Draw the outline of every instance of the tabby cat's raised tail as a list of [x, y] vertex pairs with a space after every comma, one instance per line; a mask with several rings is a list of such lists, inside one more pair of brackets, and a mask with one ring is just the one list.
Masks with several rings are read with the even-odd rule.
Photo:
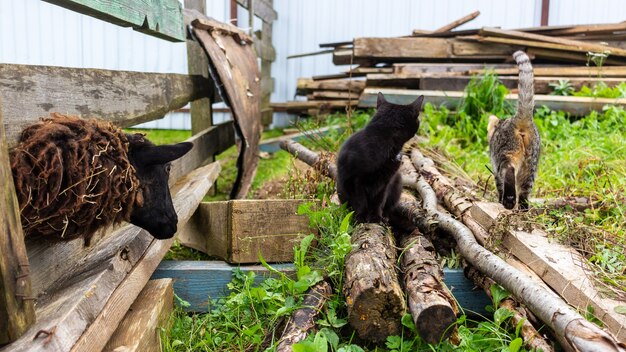
[[518, 87], [518, 109], [515, 118], [520, 119], [529, 120], [532, 122], [534, 106], [534, 78], [533, 69], [529, 58], [525, 52], [521, 51], [517, 51], [512, 55], [518, 65], [519, 70]]
[[507, 120], [502, 120], [493, 115], [489, 117], [488, 132], [490, 151], [490, 156], [500, 202], [508, 209], [512, 209], [517, 205], [522, 209], [528, 209], [528, 198], [536, 177], [539, 160], [540, 148], [540, 137], [536, 126], [533, 120], [534, 103], [533, 70], [528, 56], [522, 51], [516, 51], [513, 56], [519, 67], [518, 91], [518, 108], [514, 117]]

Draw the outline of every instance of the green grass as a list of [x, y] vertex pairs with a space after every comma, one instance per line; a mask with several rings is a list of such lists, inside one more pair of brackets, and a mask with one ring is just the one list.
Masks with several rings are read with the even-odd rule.
[[181, 142], [191, 137], [191, 131], [185, 130], [173, 130], [151, 129], [125, 129], [125, 133], [141, 133], [145, 134], [148, 139], [152, 142], [157, 145], [167, 144], [171, 144]]

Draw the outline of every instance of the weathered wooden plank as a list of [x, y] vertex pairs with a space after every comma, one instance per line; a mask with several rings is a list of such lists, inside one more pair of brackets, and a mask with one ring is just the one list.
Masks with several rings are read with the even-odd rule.
[[[129, 224], [118, 229], [116, 234], [106, 241], [100, 241], [73, 269], [69, 270], [39, 297], [36, 310], [37, 322], [18, 340], [9, 346], [11, 351], [90, 351], [102, 349], [119, 322], [141, 290], [171, 244], [173, 240], [156, 240], [146, 231]], [[182, 228], [216, 178], [220, 168], [218, 163], [213, 163], [191, 173], [180, 180], [172, 189], [173, 200], [179, 219], [178, 227]], [[47, 343], [44, 335], [35, 338], [37, 331], [44, 329], [54, 332]], [[55, 256], [56, 261], [67, 260]]]
[[480, 15], [480, 11], [475, 11], [471, 13], [446, 25], [443, 26], [433, 31], [433, 33], [439, 33], [448, 32], [470, 21], [471, 21]]
[[397, 63], [393, 65], [393, 73], [398, 74], [412, 75], [419, 74], [444, 74], [460, 72], [460, 73], [464, 73], [470, 70], [478, 70], [502, 68], [513, 68], [517, 70], [517, 66], [510, 64], [486, 63], [407, 63]]
[[315, 91], [310, 94], [310, 99], [314, 100], [337, 99], [341, 100], [354, 99], [358, 99], [360, 95], [358, 92], [338, 91]]
[[354, 107], [358, 105], [358, 100], [317, 100], [315, 101], [294, 101], [282, 103], [271, 103], [270, 106], [276, 111], [295, 111], [293, 112], [301, 111], [313, 108], [323, 110], [334, 110], [341, 109], [345, 108], [349, 106]]
[[[425, 95], [425, 102], [429, 102], [435, 105], [445, 104], [450, 108], [455, 108], [463, 98], [463, 92], [455, 91], [434, 91], [382, 88], [367, 88], [362, 94], [359, 103], [359, 107], [367, 108], [376, 106], [376, 97], [379, 91], [384, 94], [388, 101], [400, 104], [408, 104], [413, 101], [420, 95]], [[594, 111], [601, 111], [604, 106], [608, 104], [616, 105], [626, 107], [626, 99], [613, 99], [584, 97], [564, 96], [542, 95], [535, 95], [535, 105], [537, 108], [544, 105], [553, 110], [561, 110], [569, 113], [575, 116], [582, 116]], [[516, 94], [509, 94], [504, 98], [509, 101], [516, 102], [518, 98]]]
[[216, 201], [214, 202], [202, 202], [190, 220], [177, 238], [180, 243], [186, 246], [208, 254], [208, 255], [226, 259], [230, 246], [230, 238], [228, 235], [229, 230], [230, 212], [229, 201]]
[[203, 203], [198, 209], [192, 220], [179, 239], [181, 243], [206, 253], [226, 260], [231, 263], [258, 263], [260, 254], [268, 262], [276, 262], [289, 261], [293, 260], [293, 247], [303, 236], [316, 232], [309, 228], [309, 217], [297, 214], [298, 206], [307, 201], [299, 200], [276, 200], [233, 200], [225, 202], [219, 202]]
[[350, 91], [360, 93], [364, 89], [366, 84], [365, 80], [359, 79], [331, 79], [320, 81], [316, 81], [306, 78], [299, 78], [297, 82], [297, 94], [307, 94], [315, 90]]
[[354, 57], [358, 59], [362, 58], [379, 60], [396, 61], [422, 59], [426, 60], [433, 59], [495, 59], [497, 60], [507, 58], [518, 48], [514, 46], [504, 45], [493, 45], [456, 39], [438, 38], [406, 37], [402, 38], [356, 38], [354, 41]]
[[[479, 37], [479, 42], [489, 43], [493, 43], [509, 45], [514, 45], [520, 47], [528, 47], [541, 48], [574, 52], [581, 52], [585, 53], [588, 52], [587, 46], [582, 46], [566, 45], [553, 43], [549, 43], [533, 40], [507, 38], [489, 36], [487, 37]], [[605, 49], [598, 52], [608, 52], [610, 55], [622, 57], [626, 57], [626, 50], [618, 48], [605, 47]]]
[[[585, 312], [588, 306], [594, 307], [594, 315], [605, 324], [608, 329], [620, 340], [626, 340], [626, 316], [616, 312], [614, 308], [625, 303], [604, 297], [595, 287], [592, 279], [593, 274], [585, 264], [586, 260], [572, 248], [561, 245], [550, 240], [548, 234], [539, 230], [534, 230], [530, 233], [510, 229], [503, 232], [502, 244], [521, 261], [525, 263], [553, 289], [570, 304]], [[501, 205], [494, 203], [485, 203], [477, 202], [470, 210], [474, 218], [484, 227], [488, 229], [495, 224], [499, 215], [507, 212]]]
[[511, 30], [504, 30], [496, 28], [484, 27], [478, 33], [486, 37], [491, 36], [517, 39], [535, 41], [556, 44], [560, 46], [548, 46], [547, 48], [555, 49], [568, 47], [569, 51], [592, 52], [608, 52], [612, 55], [622, 56], [626, 56], [626, 50], [612, 47], [574, 40], [537, 34]]
[[[174, 279], [174, 292], [182, 299], [190, 303], [190, 307], [182, 307], [187, 311], [202, 312], [206, 312], [209, 307], [210, 301], [226, 295], [229, 293], [227, 285], [233, 278], [233, 271], [240, 270], [245, 273], [250, 272], [256, 273], [255, 282], [258, 285], [264, 278], [277, 276], [261, 265], [248, 265], [244, 266], [234, 265], [230, 265], [221, 261], [162, 261], [153, 274], [152, 279], [170, 278]], [[293, 264], [272, 264], [272, 267], [290, 277], [294, 276], [294, 269]]]
[[[626, 77], [626, 66], [605, 66], [601, 67], [591, 66], [570, 66], [568, 67], [537, 67], [533, 69], [535, 77], [539, 76], [580, 77]], [[492, 71], [499, 75], [518, 75], [518, 69], [516, 68], [497, 68]], [[467, 72], [469, 75], [478, 74], [484, 74], [485, 70], [483, 69], [472, 69]]]
[[[20, 337], [35, 321], [34, 300], [31, 299], [32, 295], [31, 280], [29, 273], [30, 269], [21, 225], [19, 205], [16, 196], [10, 164], [7, 142], [5, 135], [2, 113], [0, 109], [0, 178], [1, 182], [0, 187], [0, 345], [13, 341]], [[0, 98], [0, 108], [2, 107], [2, 102]]]
[[130, 352], [155, 351], [161, 351], [160, 333], [159, 329], [166, 328], [171, 313], [173, 308], [173, 283], [171, 279], [160, 279], [158, 280], [150, 280], [142, 290], [105, 346], [103, 351], [117, 352], [121, 351]]
[[604, 24], [574, 25], [548, 26], [534, 27], [528, 28], [516, 29], [519, 31], [540, 33], [552, 36], [557, 36], [578, 35], [603, 34], [626, 31], [626, 22], [618, 22], [620, 23]]
[[170, 173], [170, 183], [174, 183], [177, 179], [206, 162], [207, 160], [211, 160], [213, 156], [222, 152], [235, 144], [235, 135], [234, 126], [232, 120], [227, 122], [210, 127], [186, 140], [187, 142], [191, 142], [194, 146], [189, 152], [179, 159], [172, 166]]
[[[248, 192], [257, 169], [259, 157], [257, 151], [262, 130], [260, 102], [261, 96], [260, 74], [257, 59], [249, 43], [237, 39], [233, 32], [225, 32], [220, 30], [204, 29], [195, 26], [203, 23], [202, 18], [192, 21], [194, 25], [192, 31], [209, 57], [215, 70], [215, 80], [217, 80], [220, 93], [225, 99], [227, 104], [231, 109], [237, 133], [241, 140], [239, 157], [237, 162], [238, 174], [229, 197], [233, 198], [244, 198]], [[210, 27], [225, 25], [213, 20], [205, 23]]]
[[237, 0], [238, 4], [247, 9], [249, 9], [252, 3], [253, 11], [254, 15], [260, 18], [264, 23], [270, 23], [276, 20], [278, 16], [276, 11], [273, 9], [271, 1], [259, 0]]
[[68, 9], [77, 12], [125, 27], [131, 27], [136, 30], [157, 37], [177, 42], [184, 41], [186, 37], [186, 32], [184, 27], [181, 6], [179, 0], [155, 0], [145, 1], [117, 0], [43, 0], [45, 1]]
[[[545, 48], [530, 47], [525, 50], [529, 57], [533, 58], [553, 61], [571, 64], [573, 63], [586, 64], [589, 62], [589, 57], [587, 52], [580, 52], [556, 50], [547, 49]], [[626, 62], [626, 58], [614, 56], [610, 56], [604, 59], [603, 65], [608, 65], [623, 66]]]
[[163, 74], [45, 66], [0, 64], [0, 95], [5, 101], [11, 103], [3, 106], [4, 122], [10, 147], [15, 144], [23, 128], [52, 112], [59, 112], [78, 115], [85, 118], [97, 118], [109, 120], [122, 127], [127, 127], [163, 117], [168, 111], [182, 107], [190, 101], [209, 94], [211, 82], [200, 76], [192, 76], [176, 74]]
[[222, 23], [204, 16], [200, 16], [192, 21], [192, 25], [197, 28], [210, 31], [218, 31], [234, 37], [238, 42], [244, 42], [251, 45], [254, 41], [252, 37], [251, 37], [241, 29], [235, 26], [228, 23]]
[[302, 204], [310, 201], [298, 200], [242, 200], [230, 202], [230, 219], [229, 223], [230, 229], [229, 236], [232, 246], [229, 251], [229, 262], [236, 263], [259, 263], [259, 254], [269, 262], [291, 261], [293, 257], [293, 247], [298, 244], [303, 236], [317, 232], [309, 227], [309, 220], [307, 216], [297, 214], [298, 207]]
[[[258, 274], [254, 282], [259, 283], [266, 277], [270, 276], [269, 270], [259, 265], [248, 265], [242, 266], [230, 265], [221, 261], [163, 261], [157, 268], [152, 277], [153, 279], [166, 278], [174, 278], [174, 292], [180, 297], [192, 305], [185, 310], [199, 312], [205, 312], [209, 306], [209, 300], [213, 300], [228, 294], [227, 284], [232, 280], [232, 270], [253, 271]], [[485, 307], [491, 303], [487, 296], [481, 290], [476, 288], [472, 282], [465, 278], [462, 269], [450, 269], [444, 268], [444, 281], [460, 304], [469, 314], [485, 314]], [[272, 267], [284, 273], [289, 276], [294, 275], [294, 264], [272, 264]]]

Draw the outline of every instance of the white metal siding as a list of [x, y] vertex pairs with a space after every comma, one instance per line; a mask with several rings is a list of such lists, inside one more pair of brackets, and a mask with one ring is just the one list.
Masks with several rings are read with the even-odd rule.
[[[347, 68], [334, 66], [330, 54], [286, 60], [288, 55], [317, 51], [320, 43], [349, 41], [356, 37], [376, 36], [381, 37], [409, 35], [413, 29], [435, 29], [476, 10], [482, 11], [480, 16], [459, 29], [486, 26], [499, 26], [507, 29], [539, 25], [541, 0], [419, 0], [273, 0], [278, 17], [273, 26], [273, 44], [278, 55], [272, 67], [275, 84], [272, 101], [286, 101], [293, 98], [297, 78], [339, 72]], [[0, 0], [0, 62], [75, 67], [83, 67], [148, 72], [187, 73], [186, 44], [168, 42], [86, 16], [37, 0]], [[626, 1], [618, 0], [551, 0], [549, 24], [579, 24], [623, 21], [626, 13]], [[220, 21], [229, 22], [229, 0], [207, 0], [207, 15]], [[170, 128], [188, 128], [188, 119], [178, 116], [141, 125], [145, 127]], [[248, 31], [248, 15], [245, 9], [238, 7], [238, 26]], [[215, 117], [218, 122], [229, 118], [228, 114], [219, 113]], [[254, 29], [260, 29], [262, 23], [255, 18]]]
[[286, 60], [286, 56], [318, 51], [320, 43], [349, 41], [357, 37], [389, 37], [410, 35], [414, 29], [433, 30], [477, 10], [482, 13], [476, 19], [459, 27], [459, 29], [478, 28], [482, 26], [501, 26], [506, 28], [527, 27], [538, 24], [536, 13], [536, 1], [520, 0], [503, 1], [497, 0], [475, 0], [471, 1], [449, 0], [395, 0], [391, 1], [375, 0], [315, 0], [275, 0], [274, 5], [278, 13], [278, 18], [273, 27], [273, 43], [277, 52], [277, 58], [272, 67], [272, 74], [275, 78], [275, 88], [271, 101], [286, 101], [294, 98], [297, 78], [336, 73], [348, 68], [332, 65], [332, 54], [326, 54]]

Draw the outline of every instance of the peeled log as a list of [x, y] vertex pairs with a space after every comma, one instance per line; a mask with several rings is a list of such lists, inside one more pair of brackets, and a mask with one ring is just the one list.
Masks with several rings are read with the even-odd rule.
[[420, 336], [428, 343], [435, 344], [449, 337], [454, 329], [453, 325], [456, 320], [456, 304], [451, 303], [454, 299], [442, 282], [443, 274], [437, 261], [433, 244], [416, 230], [410, 235], [405, 237], [402, 241], [402, 253], [401, 262], [404, 274], [404, 282], [407, 294], [409, 308]]
[[297, 343], [305, 339], [309, 331], [315, 327], [315, 319], [332, 293], [331, 285], [327, 281], [322, 281], [311, 288], [304, 299], [302, 303], [303, 308], [297, 309], [292, 315], [287, 323], [276, 349], [277, 352], [287, 352], [292, 351], [292, 346]]
[[389, 230], [378, 224], [367, 223], [357, 225], [351, 238], [353, 249], [345, 258], [345, 277], [344, 292], [348, 309], [348, 318], [351, 325], [358, 333], [361, 338], [376, 342], [384, 342], [388, 336], [401, 334], [401, 319], [406, 310], [405, 300], [398, 279], [395, 269], [395, 263], [397, 258], [393, 239]]
[[[492, 278], [526, 305], [538, 318], [555, 331], [563, 343], [565, 350], [586, 352], [599, 351], [626, 351], [626, 346], [610, 334], [583, 318], [558, 296], [541, 285], [527, 279], [527, 276], [511, 266], [479, 244], [472, 233], [464, 224], [437, 210], [437, 195], [423, 176], [414, 184], [424, 203], [424, 207], [432, 218], [437, 221], [440, 228], [450, 233], [455, 239], [462, 255], [467, 261], [483, 273]], [[414, 164], [418, 170], [420, 165]], [[431, 178], [429, 183], [435, 179]]]

